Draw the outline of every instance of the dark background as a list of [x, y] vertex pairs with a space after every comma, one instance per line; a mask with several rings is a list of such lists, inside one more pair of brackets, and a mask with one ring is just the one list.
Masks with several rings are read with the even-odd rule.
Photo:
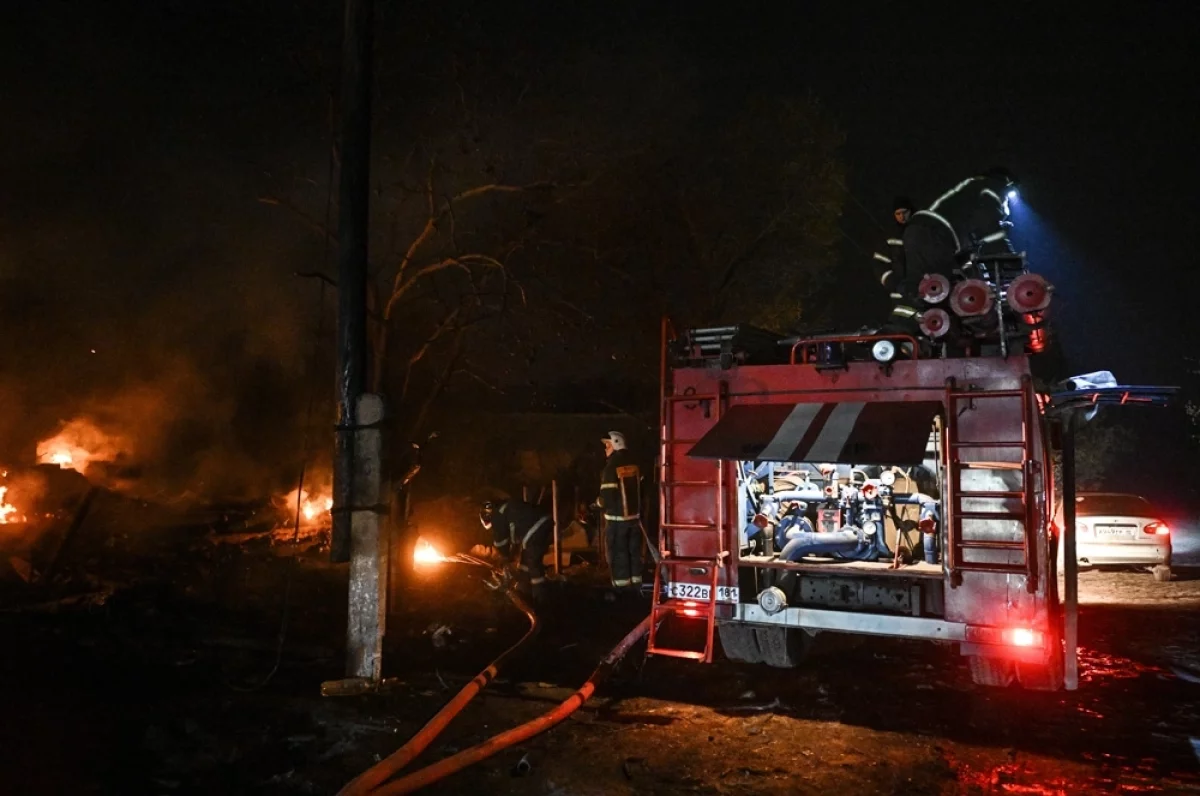
[[[1015, 240], [1056, 286], [1056, 329], [1070, 373], [1110, 368], [1123, 383], [1190, 384], [1197, 280], [1190, 225], [1197, 198], [1196, 76], [1183, 4], [1154, 4], [1120, 12], [1050, 10], [1031, 2], [957, 8], [952, 5], [603, 3], [378, 3], [376, 161], [382, 175], [405, 153], [405, 134], [442, 124], [436, 110], [459, 76], [477, 96], [494, 96], [501, 111], [522, 85], [549, 86], [541, 96], [546, 131], [567, 130], [577, 83], [599, 98], [603, 123], [579, 134], [589, 153], [654, 139], [658, 148], [694, 149], [752, 96], [817, 96], [841, 128], [844, 183], [835, 259], [804, 315], [848, 328], [875, 320], [887, 306], [871, 280], [869, 254], [886, 234], [892, 195], [903, 192], [924, 203], [977, 170], [1002, 163], [1022, 179]], [[326, 242], [307, 223], [261, 196], [290, 197], [318, 222], [325, 211], [333, 86], [337, 83], [342, 10], [337, 2], [7, 2], [0, 14], [0, 322], [0, 455], [25, 457], [32, 442], [79, 413], [118, 415], [141, 441], [137, 456], [182, 481], [225, 491], [275, 489], [292, 479], [299, 460], [319, 287], [292, 274], [328, 266]], [[613, 269], [598, 269], [566, 313], [563, 295], [525, 308], [526, 317], [473, 343], [500, 365], [446, 392], [445, 399], [509, 408], [651, 411], [659, 306], [631, 311]], [[1142, 490], [1179, 512], [1190, 496], [1193, 468], [1186, 421], [1179, 412], [1129, 419], [1135, 446], [1109, 475], [1110, 486]], [[536, 119], [482, 144], [516, 152], [540, 129]], [[314, 354], [319, 373], [333, 373], [327, 295], [324, 334]], [[639, 90], [666, 75], [672, 90], [653, 103]], [[316, 428], [322, 429], [332, 380], [321, 380]], [[667, 306], [687, 279], [657, 283]], [[584, 214], [621, 204], [602, 195]]]

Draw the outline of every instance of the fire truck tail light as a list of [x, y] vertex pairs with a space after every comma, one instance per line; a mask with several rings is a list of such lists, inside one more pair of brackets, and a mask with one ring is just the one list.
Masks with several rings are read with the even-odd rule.
[[1164, 535], [1169, 535], [1170, 531], [1169, 526], [1162, 522], [1153, 522], [1144, 526], [1143, 530], [1145, 534]]
[[1006, 630], [1004, 634], [1004, 638], [1007, 643], [1013, 646], [1028, 647], [1040, 646], [1042, 642], [1042, 634], [1029, 628], [1017, 627]]
[[700, 611], [696, 609], [687, 608], [680, 612], [685, 616], [690, 617], [696, 617], [700, 615]]

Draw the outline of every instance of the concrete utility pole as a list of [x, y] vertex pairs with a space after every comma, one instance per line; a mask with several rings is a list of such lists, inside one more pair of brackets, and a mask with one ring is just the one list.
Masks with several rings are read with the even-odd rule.
[[384, 624], [387, 550], [381, 533], [382, 443], [383, 400], [377, 395], [364, 395], [368, 368], [366, 299], [367, 301], [373, 0], [346, 0], [340, 104], [341, 110], [338, 289], [338, 424], [335, 438], [334, 503], [331, 560], [351, 563], [347, 639], [347, 677], [380, 680]]

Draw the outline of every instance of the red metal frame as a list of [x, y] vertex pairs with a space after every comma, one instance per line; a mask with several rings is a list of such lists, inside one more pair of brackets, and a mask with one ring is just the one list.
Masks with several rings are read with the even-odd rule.
[[[1021, 388], [1016, 390], [957, 390], [954, 379], [948, 379], [945, 398], [946, 414], [946, 431], [944, 444], [946, 509], [949, 516], [947, 551], [952, 588], [960, 585], [964, 571], [1025, 574], [1028, 592], [1036, 592], [1038, 584], [1036, 531], [1037, 527], [1037, 504], [1035, 486], [1037, 463], [1032, 456], [1032, 427], [1035, 421], [1035, 400], [1030, 377], [1023, 375]], [[975, 401], [1019, 398], [1021, 402], [1021, 440], [964, 441], [958, 438], [958, 405], [960, 401]], [[1018, 448], [1021, 452], [1022, 489], [1018, 491], [993, 490], [961, 491], [959, 484], [962, 466], [973, 463], [960, 458], [959, 451], [963, 449], [986, 449], [991, 448]], [[963, 520], [1019, 520], [1023, 527], [1023, 539], [1019, 541], [989, 541], [964, 539]], [[963, 554], [967, 549], [1021, 550], [1025, 559], [1021, 565], [993, 563], [967, 562]], [[1022, 504], [1020, 512], [993, 511], [981, 512], [965, 511], [960, 508], [960, 500], [973, 498], [1021, 500]]]
[[[919, 360], [918, 344], [915, 338], [909, 335], [867, 335], [863, 336], [840, 336], [800, 340], [792, 346], [790, 354], [790, 364], [810, 364], [807, 353], [809, 346], [831, 343], [852, 343], [857, 344], [874, 342], [879, 340], [902, 341], [907, 341], [911, 343], [910, 355], [905, 359], [914, 360]], [[796, 349], [804, 346], [801, 362], [797, 363], [796, 358]]]
[[[666, 351], [670, 324], [664, 317], [662, 327], [660, 430], [659, 494], [660, 508], [658, 545], [660, 557], [655, 567], [650, 631], [646, 654], [686, 658], [708, 662], [712, 661], [716, 610], [720, 572], [726, 561], [725, 481], [726, 461], [717, 461], [715, 481], [673, 480], [671, 474], [672, 450], [674, 446], [695, 444], [696, 439], [675, 439], [673, 403], [710, 401], [713, 406], [713, 424], [719, 421], [725, 401], [725, 389], [721, 382], [713, 394], [668, 395]], [[713, 487], [714, 505], [713, 524], [674, 522], [673, 490], [681, 487]], [[701, 617], [706, 621], [703, 651], [661, 646], [657, 641], [661, 622], [670, 616]], [[676, 568], [705, 569], [708, 575], [708, 599], [704, 602], [664, 596], [663, 571], [667, 570], [674, 576]], [[677, 532], [712, 534], [716, 557], [692, 557], [680, 555], [675, 537]], [[669, 582], [681, 582], [672, 576]]]

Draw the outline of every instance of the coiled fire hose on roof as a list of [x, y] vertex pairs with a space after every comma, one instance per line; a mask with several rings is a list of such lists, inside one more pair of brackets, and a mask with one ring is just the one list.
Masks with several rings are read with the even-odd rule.
[[[494, 660], [468, 683], [403, 746], [349, 783], [339, 792], [339, 796], [364, 796], [397, 774], [430, 745], [473, 698], [494, 679], [506, 660], [537, 635], [540, 624], [533, 610], [514, 588], [508, 587], [506, 593], [513, 605], [525, 614], [530, 624], [526, 634]], [[503, 571], [480, 559], [465, 554], [446, 558], [446, 562], [461, 563], [486, 567], [502, 582]]]
[[410, 793], [433, 784], [473, 764], [481, 761], [511, 746], [524, 741], [559, 724], [586, 703], [597, 687], [611, 672], [630, 649], [649, 632], [651, 618], [647, 617], [628, 633], [605, 657], [583, 686], [570, 697], [552, 710], [533, 720], [497, 735], [486, 741], [370, 791], [371, 796], [396, 796]]

